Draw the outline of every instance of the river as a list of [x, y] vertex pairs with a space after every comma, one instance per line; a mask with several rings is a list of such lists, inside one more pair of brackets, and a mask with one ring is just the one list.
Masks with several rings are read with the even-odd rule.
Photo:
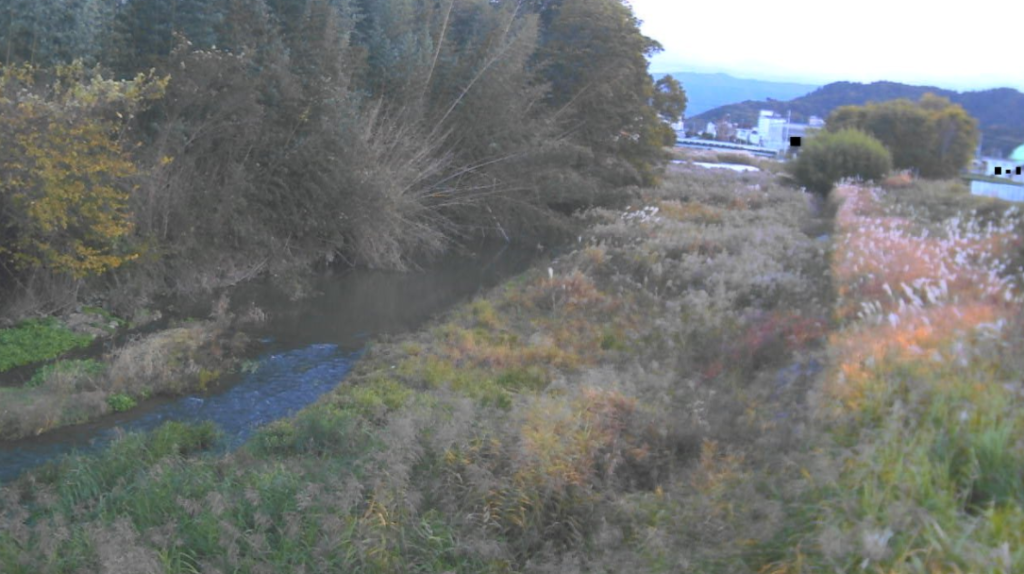
[[9, 482], [25, 471], [72, 452], [93, 452], [103, 448], [122, 432], [150, 431], [166, 421], [215, 422], [224, 433], [226, 449], [239, 446], [261, 425], [290, 415], [310, 404], [342, 381], [371, 338], [414, 330], [433, 317], [477, 293], [527, 269], [538, 254], [535, 249], [490, 244], [480, 246], [475, 256], [451, 256], [421, 271], [407, 273], [355, 270], [319, 275], [309, 282], [310, 295], [295, 301], [267, 280], [242, 286], [233, 293], [232, 306], [240, 311], [255, 306], [267, 315], [267, 321], [247, 333], [261, 341], [261, 352], [249, 364], [254, 367], [226, 378], [216, 391], [171, 399], [151, 399], [132, 411], [109, 416], [89, 424], [61, 428], [37, 437], [0, 444], [0, 482]]

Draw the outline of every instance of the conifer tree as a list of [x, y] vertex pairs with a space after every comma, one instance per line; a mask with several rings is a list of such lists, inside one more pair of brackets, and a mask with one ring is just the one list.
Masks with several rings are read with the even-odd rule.
[[115, 16], [111, 37], [112, 53], [108, 59], [118, 73], [125, 77], [153, 68], [160, 68], [177, 44], [183, 39], [198, 48], [209, 48], [216, 44], [216, 30], [222, 15], [217, 9], [216, 0], [129, 0], [120, 6]]

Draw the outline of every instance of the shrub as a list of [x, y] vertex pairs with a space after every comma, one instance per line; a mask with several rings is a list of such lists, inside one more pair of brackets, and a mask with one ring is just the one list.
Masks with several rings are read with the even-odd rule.
[[134, 408], [137, 404], [133, 398], [123, 393], [118, 393], [112, 395], [107, 398], [107, 401], [112, 410], [116, 412], [123, 412]]
[[883, 180], [881, 183], [884, 188], [889, 190], [902, 189], [906, 189], [914, 184], [914, 180], [911, 174], [903, 170], [902, 172], [891, 175]]
[[190, 424], [172, 421], [163, 424], [146, 437], [150, 456], [154, 459], [177, 455], [184, 456], [210, 449], [217, 441], [220, 436], [220, 431], [213, 422], [208, 421], [195, 424]]
[[797, 159], [791, 165], [790, 171], [796, 180], [807, 189], [822, 194], [827, 194], [835, 182], [846, 177], [858, 177], [865, 180], [880, 180], [892, 167], [891, 153], [874, 137], [855, 129], [847, 129], [832, 133], [828, 132], [819, 134], [809, 140]]

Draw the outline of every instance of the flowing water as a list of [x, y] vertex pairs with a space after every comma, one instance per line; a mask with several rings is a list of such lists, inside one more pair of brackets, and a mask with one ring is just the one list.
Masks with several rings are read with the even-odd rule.
[[228, 448], [240, 445], [259, 426], [295, 413], [340, 383], [361, 353], [369, 337], [411, 331], [444, 310], [514, 274], [524, 271], [537, 255], [536, 250], [504, 246], [483, 246], [473, 257], [451, 257], [423, 271], [406, 273], [354, 270], [316, 277], [308, 287], [313, 294], [296, 301], [268, 282], [251, 284], [238, 289], [233, 296], [233, 307], [241, 311], [255, 307], [267, 314], [267, 321], [248, 333], [261, 341], [263, 351], [246, 373], [229, 376], [217, 391], [178, 398], [147, 401], [138, 408], [85, 425], [64, 428], [30, 439], [0, 444], [0, 482], [10, 481], [23, 471], [74, 451], [87, 453], [101, 449], [122, 432], [148, 431], [167, 421], [213, 421], [223, 430]]

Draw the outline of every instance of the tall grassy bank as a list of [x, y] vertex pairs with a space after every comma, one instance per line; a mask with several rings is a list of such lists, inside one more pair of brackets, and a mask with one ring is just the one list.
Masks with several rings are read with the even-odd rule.
[[1022, 292], [1022, 221], [1019, 209], [1008, 203], [957, 194], [952, 185], [918, 183], [891, 191], [846, 185], [832, 192], [841, 205], [836, 218], [837, 237], [832, 267], [838, 298], [835, 314], [840, 327], [830, 336], [830, 369], [816, 389], [816, 411], [821, 425], [820, 450], [807, 460], [806, 490], [786, 502], [792, 513], [789, 533], [776, 544], [783, 556], [765, 572], [867, 571], [872, 572], [1020, 572], [1024, 565], [1024, 419]]
[[776, 186], [769, 176], [679, 167], [661, 187], [638, 193], [625, 211], [591, 210], [577, 249], [465, 305], [418, 333], [376, 343], [344, 384], [296, 417], [267, 425], [242, 449], [226, 456], [207, 453], [218, 441], [214, 426], [168, 425], [151, 434], [126, 436], [98, 457], [66, 459], [0, 489], [0, 572], [63, 572], [1016, 572], [1024, 562], [1024, 449], [1022, 427], [1021, 216], [1010, 204], [969, 197], [942, 183], [903, 182], [892, 191], [845, 184], [832, 193], [836, 232], [830, 244], [810, 196]]
[[785, 534], [789, 519], [776, 488], [783, 476], [800, 475], [787, 461], [801, 453], [810, 420], [804, 399], [823, 363], [831, 306], [826, 243], [801, 231], [813, 219], [810, 196], [777, 186], [768, 175], [680, 169], [663, 186], [637, 194], [628, 210], [590, 210], [577, 249], [463, 306], [421, 332], [374, 344], [351, 377], [321, 401], [292, 418], [268, 425], [242, 449], [225, 457], [202, 454], [217, 441], [215, 428], [170, 425], [148, 436], [127, 436], [99, 457], [71, 459], [34, 473], [0, 491], [0, 570], [7, 572], [668, 572], [749, 571], [769, 559], [764, 549]]

